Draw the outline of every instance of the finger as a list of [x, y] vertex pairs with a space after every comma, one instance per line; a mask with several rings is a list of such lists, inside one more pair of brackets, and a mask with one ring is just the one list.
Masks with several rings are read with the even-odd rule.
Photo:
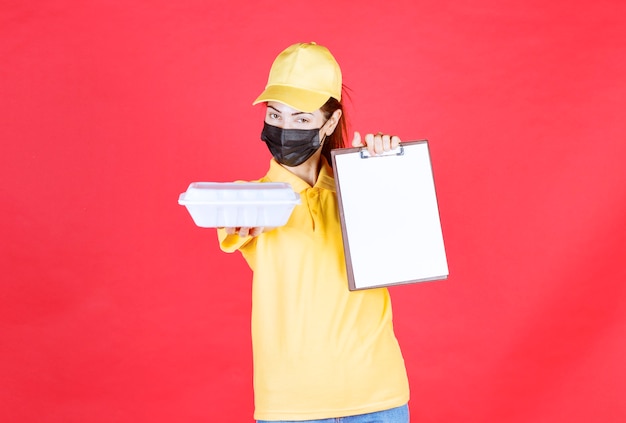
[[361, 141], [361, 136], [359, 132], [355, 131], [354, 133], [354, 137], [352, 142], [352, 146], [354, 147], [358, 147], [363, 146], [362, 139]]
[[378, 133], [378, 134], [374, 136], [374, 153], [377, 154], [382, 154], [384, 151], [383, 144], [383, 140], [382, 133]]
[[389, 135], [384, 135], [381, 137], [382, 143], [382, 147], [384, 151], [389, 151], [391, 148], [391, 136]]
[[392, 136], [391, 139], [391, 147], [392, 149], [396, 149], [400, 144], [401, 143], [401, 139], [397, 136]]
[[250, 236], [254, 237], [258, 236], [263, 232], [264, 228], [262, 227], [255, 227], [250, 229], [249, 234]]
[[237, 228], [233, 227], [225, 227], [224, 229], [227, 235], [233, 235], [237, 232]]
[[238, 232], [240, 237], [246, 237], [250, 234], [249, 233], [250, 228], [246, 227], [241, 227]]
[[366, 134], [365, 137], [365, 142], [367, 146], [368, 151], [370, 155], [376, 155], [375, 148], [375, 136], [372, 134]]

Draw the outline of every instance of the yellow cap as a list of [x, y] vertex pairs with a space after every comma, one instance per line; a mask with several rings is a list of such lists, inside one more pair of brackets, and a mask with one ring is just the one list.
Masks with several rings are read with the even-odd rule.
[[341, 100], [342, 77], [340, 67], [328, 49], [312, 42], [295, 44], [289, 47], [279, 54], [273, 63], [265, 90], [261, 94], [252, 104], [257, 104], [261, 102], [276, 101], [287, 105], [297, 110], [310, 113], [318, 109], [326, 103], [330, 97]]

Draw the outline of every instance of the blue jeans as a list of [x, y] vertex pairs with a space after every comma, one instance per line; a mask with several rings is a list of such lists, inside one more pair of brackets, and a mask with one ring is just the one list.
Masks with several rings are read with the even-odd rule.
[[344, 417], [315, 420], [295, 421], [287, 421], [283, 420], [279, 421], [270, 421], [258, 420], [257, 423], [409, 423], [409, 413], [408, 404], [400, 407], [390, 409], [378, 412]]

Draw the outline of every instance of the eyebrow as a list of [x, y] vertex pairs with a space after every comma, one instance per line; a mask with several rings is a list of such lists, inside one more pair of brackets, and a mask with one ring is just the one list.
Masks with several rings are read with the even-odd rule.
[[[290, 114], [293, 116], [301, 115], [303, 114], [312, 115], [312, 113], [305, 112], [301, 112], [300, 111]], [[280, 114], [282, 114], [282, 112], [274, 107], [270, 105], [267, 106], [267, 107], [272, 109]]]

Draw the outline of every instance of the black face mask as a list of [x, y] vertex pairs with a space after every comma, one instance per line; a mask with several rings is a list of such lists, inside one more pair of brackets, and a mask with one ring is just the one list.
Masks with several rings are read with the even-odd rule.
[[265, 123], [260, 137], [267, 145], [275, 160], [284, 165], [291, 167], [297, 166], [303, 163], [315, 153], [320, 148], [321, 144], [319, 137], [319, 132], [321, 128], [305, 130], [303, 129], [284, 129]]

